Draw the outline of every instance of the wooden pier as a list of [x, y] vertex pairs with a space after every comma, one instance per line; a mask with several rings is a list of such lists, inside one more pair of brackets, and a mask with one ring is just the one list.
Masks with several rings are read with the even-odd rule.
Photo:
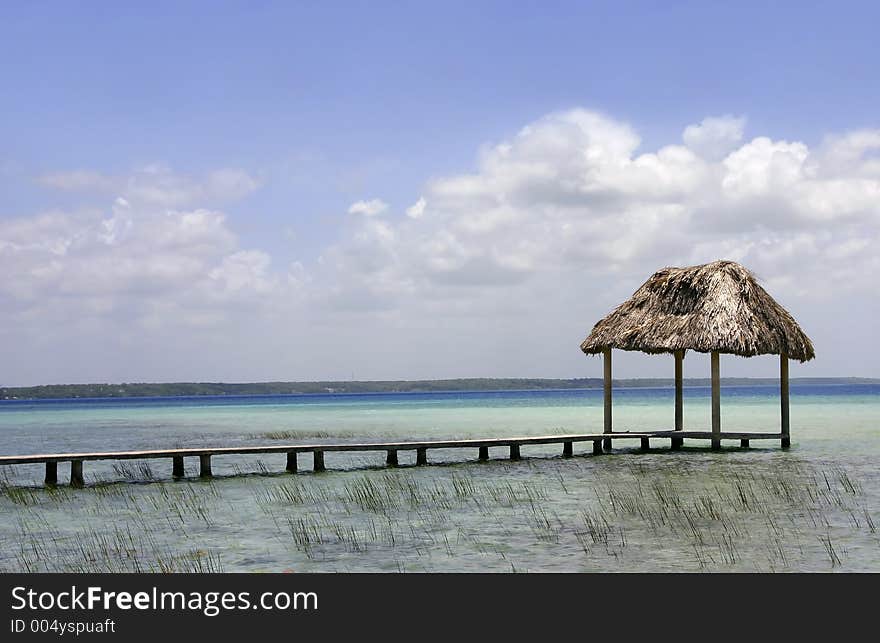
[[596, 434], [575, 434], [526, 437], [450, 440], [321, 444], [299, 444], [107, 452], [21, 455], [0, 456], [0, 465], [45, 464], [45, 484], [50, 486], [58, 484], [58, 463], [70, 462], [70, 485], [77, 488], [84, 485], [83, 462], [100, 460], [170, 459], [173, 478], [184, 478], [184, 457], [199, 458], [199, 477], [210, 477], [212, 473], [212, 457], [225, 455], [286, 453], [286, 471], [292, 473], [298, 472], [298, 454], [312, 453], [312, 470], [318, 472], [325, 471], [324, 456], [325, 452], [386, 452], [386, 465], [398, 466], [398, 451], [416, 451], [416, 465], [428, 465], [428, 449], [475, 449], [479, 461], [489, 460], [489, 448], [507, 448], [510, 460], [520, 460], [522, 447], [532, 445], [561, 444], [563, 457], [574, 456], [573, 443], [592, 442], [592, 454], [601, 454], [612, 447], [612, 440], [638, 440], [643, 451], [651, 448], [651, 440], [670, 440], [673, 449], [679, 449], [684, 440], [710, 440], [714, 446], [716, 441], [739, 441], [741, 447], [748, 448], [751, 440], [778, 440], [788, 437], [782, 433], [756, 433], [664, 430], [641, 432], [607, 432]]

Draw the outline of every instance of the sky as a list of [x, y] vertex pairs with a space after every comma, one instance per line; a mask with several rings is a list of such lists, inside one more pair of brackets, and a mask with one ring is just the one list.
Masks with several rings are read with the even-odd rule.
[[[36, 2], [0, 4], [0, 386], [85, 382], [427, 379], [459, 377], [600, 377], [601, 358], [583, 356], [578, 347], [595, 322], [627, 298], [657, 269], [731, 258], [750, 268], [814, 341], [817, 359], [792, 366], [791, 376], [880, 376], [875, 329], [880, 311], [880, 109], [877, 3], [581, 2], [252, 2]], [[671, 377], [672, 358], [615, 352], [615, 377]], [[778, 359], [724, 357], [722, 376], [775, 376]], [[707, 377], [706, 356], [687, 354], [685, 377]]]

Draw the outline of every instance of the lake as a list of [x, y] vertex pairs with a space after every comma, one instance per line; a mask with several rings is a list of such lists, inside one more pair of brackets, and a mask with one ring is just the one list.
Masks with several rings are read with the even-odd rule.
[[[312, 474], [310, 455], [300, 455], [300, 474], [284, 474], [284, 455], [214, 457], [214, 479], [197, 480], [197, 458], [187, 459], [188, 481], [171, 481], [171, 461], [85, 462], [86, 489], [43, 489], [42, 466], [2, 467], [0, 502], [0, 571], [501, 571], [880, 571], [880, 385], [793, 386], [791, 392], [792, 449], [782, 451], [777, 443], [753, 441], [751, 449], [728, 448], [712, 453], [703, 440], [673, 453], [664, 439], [648, 454], [624, 444], [605, 456], [591, 456], [589, 444], [575, 444], [574, 458], [562, 458], [560, 445], [522, 447], [522, 461], [507, 461], [505, 449], [491, 450], [491, 461], [479, 464], [468, 450], [429, 451], [430, 467], [414, 467], [414, 452], [400, 452], [400, 468], [384, 468], [384, 453], [326, 454], [327, 473]], [[602, 390], [581, 390], [328, 395], [0, 401], [0, 454], [380, 440], [405, 440], [599, 432], [602, 425]], [[779, 424], [778, 389], [766, 385], [722, 388], [722, 430], [777, 431]], [[614, 430], [667, 429], [673, 425], [672, 388], [627, 388], [614, 390]], [[685, 388], [685, 429], [707, 429], [710, 423], [709, 388]], [[59, 480], [67, 480], [67, 466], [60, 466]]]

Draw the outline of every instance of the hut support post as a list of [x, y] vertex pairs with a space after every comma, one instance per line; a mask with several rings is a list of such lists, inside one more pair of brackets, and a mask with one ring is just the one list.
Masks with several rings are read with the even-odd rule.
[[[674, 431], [683, 431], [683, 364], [684, 350], [678, 350], [674, 352], [675, 362], [675, 422]], [[683, 438], [671, 438], [671, 448], [674, 450], [680, 449], [683, 444]]]
[[721, 429], [720, 396], [720, 374], [719, 353], [716, 351], [711, 351], [711, 413], [712, 431], [711, 448], [714, 450], [720, 449], [721, 443], [720, 437]]
[[479, 446], [478, 459], [481, 461], [487, 461], [489, 458], [489, 452], [487, 446]]
[[781, 444], [782, 448], [786, 448], [790, 447], [790, 427], [789, 404], [789, 370], [788, 357], [786, 353], [782, 353], [780, 357], [780, 387], [781, 409]]
[[[604, 426], [603, 433], [609, 434], [612, 433], [612, 367], [611, 348], [607, 347], [603, 350], [604, 372]], [[610, 438], [605, 438], [603, 447], [606, 451], [612, 449], [612, 442]]]
[[387, 451], [386, 460], [386, 465], [391, 466], [398, 466], [399, 463], [397, 450], [391, 449]]
[[298, 468], [298, 461], [297, 452], [293, 451], [287, 453], [286, 462], [286, 471], [290, 473], [296, 473]]
[[320, 472], [325, 471], [324, 456], [324, 452], [316, 449], [313, 453], [313, 472]]
[[184, 461], [183, 456], [172, 456], [172, 478], [183, 478], [185, 474], [184, 467]]
[[427, 454], [427, 448], [418, 448], [416, 451], [416, 465], [428, 465]]
[[571, 457], [573, 454], [573, 444], [570, 440], [563, 443], [563, 457]]
[[520, 444], [510, 444], [510, 460], [519, 460], [521, 457], [520, 448]]
[[211, 455], [200, 455], [200, 477], [205, 478], [212, 476], [212, 470]]

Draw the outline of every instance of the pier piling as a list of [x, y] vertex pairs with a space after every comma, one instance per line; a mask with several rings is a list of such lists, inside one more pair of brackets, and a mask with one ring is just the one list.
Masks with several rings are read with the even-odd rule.
[[184, 461], [183, 456], [174, 456], [172, 459], [172, 474], [173, 478], [182, 478], [185, 476]]
[[84, 487], [83, 466], [83, 460], [71, 460], [70, 486], [75, 487]]
[[45, 484], [48, 486], [53, 486], [57, 485], [57, 462], [46, 462], [45, 467]]

